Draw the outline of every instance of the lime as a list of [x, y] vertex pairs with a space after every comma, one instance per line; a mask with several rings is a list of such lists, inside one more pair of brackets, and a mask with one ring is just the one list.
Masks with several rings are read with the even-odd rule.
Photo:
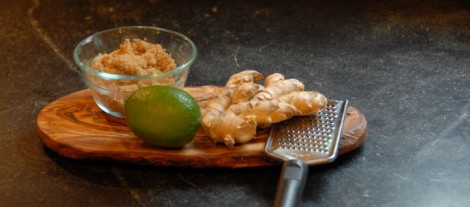
[[168, 86], [148, 86], [139, 89], [132, 93], [130, 97], [126, 100], [125, 107], [126, 117], [128, 125], [132, 132], [142, 139], [149, 143], [160, 147], [171, 148], [181, 147], [190, 142], [194, 137], [200, 126], [201, 118], [201, 111], [195, 99], [188, 93], [180, 89]]

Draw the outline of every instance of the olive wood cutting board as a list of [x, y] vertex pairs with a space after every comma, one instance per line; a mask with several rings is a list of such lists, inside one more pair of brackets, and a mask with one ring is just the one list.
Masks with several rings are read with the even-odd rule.
[[[182, 148], [174, 149], [159, 148], [146, 143], [134, 135], [127, 126], [124, 120], [106, 114], [96, 105], [89, 89], [85, 89], [62, 97], [54, 101], [41, 110], [37, 120], [39, 137], [48, 148], [66, 157], [77, 159], [109, 160], [128, 163], [164, 166], [193, 167], [218, 167], [237, 168], [276, 165], [281, 163], [265, 156], [263, 151], [268, 133], [268, 129], [260, 130], [255, 139], [248, 143], [229, 148], [221, 144], [215, 144], [210, 141], [201, 127], [193, 140]], [[365, 116], [355, 107], [349, 105], [343, 129], [339, 152], [340, 155], [351, 151], [360, 146], [367, 138], [367, 121]], [[202, 109], [209, 100], [217, 96], [222, 88], [214, 86], [184, 87], [197, 101]]]

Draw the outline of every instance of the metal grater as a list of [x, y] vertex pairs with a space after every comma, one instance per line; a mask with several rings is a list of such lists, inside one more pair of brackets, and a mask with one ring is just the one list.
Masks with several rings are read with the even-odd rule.
[[265, 153], [269, 156], [276, 159], [284, 161], [282, 172], [279, 181], [274, 206], [296, 206], [302, 194], [306, 179], [308, 168], [306, 165], [314, 165], [332, 162], [337, 156], [338, 149], [344, 120], [346, 116], [348, 101], [329, 100], [325, 109], [312, 116], [295, 117], [284, 122], [272, 126], [265, 148]]

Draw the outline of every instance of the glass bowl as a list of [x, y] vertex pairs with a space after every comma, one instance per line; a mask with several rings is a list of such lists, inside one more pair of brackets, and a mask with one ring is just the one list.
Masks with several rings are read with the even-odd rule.
[[[125, 114], [124, 109], [124, 103], [131, 93], [139, 88], [151, 85], [167, 85], [179, 88], [183, 88], [185, 84], [190, 68], [197, 55], [197, 50], [195, 44], [188, 38], [180, 33], [165, 29], [156, 27], [144, 26], [131, 26], [127, 27], [120, 27], [98, 32], [87, 37], [78, 44], [75, 49], [73, 54], [74, 60], [83, 73], [84, 81], [91, 91], [96, 104], [105, 112], [116, 117], [124, 118]], [[94, 58], [101, 54], [108, 54], [118, 49], [127, 38], [128, 40], [139, 39], [154, 44], [160, 44], [165, 51], [172, 57], [176, 66], [173, 69], [163, 72], [142, 74], [138, 75], [124, 75], [105, 72], [92, 68], [91, 64]]]

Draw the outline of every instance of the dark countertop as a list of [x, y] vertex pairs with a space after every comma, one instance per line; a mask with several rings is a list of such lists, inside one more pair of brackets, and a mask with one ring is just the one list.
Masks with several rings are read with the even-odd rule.
[[470, 4], [466, 1], [386, 1], [381, 3], [363, 0], [357, 1], [168, 1], [164, 0], [132, 1], [69, 1], [33, 0], [29, 1], [1, 1], [0, 25], [2, 42], [0, 68], [0, 118], [0, 206], [271, 206], [281, 166], [241, 169], [191, 169], [130, 165], [99, 161], [80, 161], [63, 157], [44, 147], [36, 132], [36, 119], [40, 110], [55, 99], [85, 88], [80, 72], [72, 61], [72, 51], [78, 42], [94, 32], [118, 26], [133, 25], [152, 25], [179, 31], [192, 39], [198, 47], [199, 54], [188, 78], [187, 85], [222, 85], [230, 74], [246, 69], [256, 69], [266, 74], [277, 72], [302, 80], [310, 90], [317, 90], [334, 99], [347, 99], [367, 116], [369, 124], [369, 139], [361, 148], [343, 156], [331, 164], [311, 167], [302, 200], [304, 206], [468, 206], [470, 201]]

